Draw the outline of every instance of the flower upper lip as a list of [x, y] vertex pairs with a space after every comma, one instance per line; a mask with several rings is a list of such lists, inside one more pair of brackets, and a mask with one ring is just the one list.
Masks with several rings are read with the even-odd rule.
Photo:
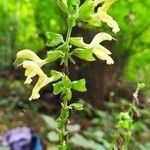
[[[108, 26], [111, 27], [113, 32], [116, 33], [120, 31], [120, 29], [117, 22], [109, 15], [108, 15], [107, 11], [111, 5], [116, 1], [114, 0], [105, 0], [104, 4], [100, 7], [99, 7], [97, 12], [96, 13], [91, 15], [92, 19], [97, 20], [103, 21], [103, 22], [107, 23]], [[102, 1], [98, 1], [100, 2], [95, 1], [95, 6], [94, 4], [95, 8], [99, 3], [103, 2], [103, 0]]]

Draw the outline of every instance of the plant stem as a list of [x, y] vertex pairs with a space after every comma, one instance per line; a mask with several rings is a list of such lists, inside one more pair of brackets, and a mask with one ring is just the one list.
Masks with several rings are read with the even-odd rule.
[[[62, 105], [60, 115], [58, 121], [58, 125], [59, 137], [60, 143], [59, 150], [66, 150], [67, 148], [66, 144], [67, 138], [67, 131], [66, 129], [68, 121], [69, 114], [68, 101], [68, 100], [63, 99], [61, 95], [62, 104], [60, 105]], [[73, 26], [71, 25], [73, 24], [68, 24], [68, 29], [66, 39], [66, 50], [64, 60], [64, 66], [63, 71], [68, 77], [69, 75], [68, 62], [69, 50], [70, 50], [69, 46], [69, 42]]]
[[[68, 28], [66, 39], [66, 43], [68, 47], [69, 43], [69, 42], [72, 30], [72, 25], [69, 25]], [[69, 52], [69, 47], [68, 50]]]
[[67, 75], [69, 75], [68, 62], [69, 50], [70, 50], [69, 46], [69, 42], [72, 30], [72, 25], [68, 25], [68, 29], [66, 39], [66, 47], [67, 47], [64, 59], [64, 65], [63, 72]]

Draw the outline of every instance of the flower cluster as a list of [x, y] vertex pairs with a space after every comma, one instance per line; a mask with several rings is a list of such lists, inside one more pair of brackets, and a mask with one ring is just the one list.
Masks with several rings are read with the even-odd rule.
[[25, 72], [26, 79], [24, 83], [26, 84], [30, 84], [32, 82], [32, 78], [37, 75], [39, 76], [37, 77], [39, 77], [37, 82], [32, 91], [32, 94], [30, 98], [28, 99], [30, 100], [34, 99], [38, 99], [40, 96], [39, 91], [45, 86], [49, 83], [53, 81], [55, 79], [52, 77], [47, 77], [47, 75], [42, 71], [41, 67], [45, 64], [46, 64], [46, 60], [43, 60], [38, 57], [33, 51], [29, 50], [22, 50], [17, 53], [17, 59], [25, 59], [21, 65], [26, 69]]

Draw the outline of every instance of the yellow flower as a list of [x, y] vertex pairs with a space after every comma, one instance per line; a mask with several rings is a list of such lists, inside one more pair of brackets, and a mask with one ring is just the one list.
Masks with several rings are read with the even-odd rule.
[[38, 57], [33, 51], [26, 49], [25, 50], [19, 51], [17, 54], [17, 59], [26, 59], [34, 61], [38, 66], [42, 67], [46, 62], [46, 60], [43, 60]]
[[106, 0], [94, 0], [93, 3], [94, 7], [95, 7], [99, 4], [105, 1]]
[[98, 33], [93, 39], [91, 43], [89, 44], [87, 44], [87, 48], [93, 48], [93, 52], [98, 58], [102, 60], [106, 60], [106, 63], [110, 65], [114, 63], [113, 59], [109, 56], [111, 53], [110, 51], [98, 43], [100, 43], [104, 41], [109, 40], [109, 41], [113, 39], [114, 38], [110, 35], [106, 33]]
[[[98, 9], [97, 13], [91, 15], [92, 19], [95, 20], [99, 20], [104, 22], [107, 23], [108, 26], [111, 27], [113, 32], [115, 33], [119, 32], [120, 29], [117, 22], [109, 15], [108, 16], [107, 12], [109, 8], [115, 1], [116, 0], [105, 0], [104, 4], [100, 7]], [[98, 1], [99, 0], [95, 0], [94, 6], [95, 6], [102, 2], [102, 0]]]
[[30, 84], [32, 81], [32, 77], [36, 76], [37, 74], [39, 77], [39, 78], [34, 88], [33, 87], [31, 98], [30, 96], [29, 100], [36, 99], [38, 99], [40, 96], [39, 91], [45, 86], [49, 83], [53, 81], [54, 80], [53, 77], [49, 78], [34, 61], [32, 61], [26, 60], [28, 61], [24, 61], [22, 65], [24, 65], [22, 66], [26, 69], [25, 74], [26, 78], [27, 76], [25, 83], [26, 84]]

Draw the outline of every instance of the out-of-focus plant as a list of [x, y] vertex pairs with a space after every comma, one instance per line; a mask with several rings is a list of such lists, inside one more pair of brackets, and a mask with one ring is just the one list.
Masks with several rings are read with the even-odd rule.
[[[115, 34], [119, 31], [119, 27], [116, 21], [108, 14], [108, 10], [111, 5], [116, 1], [114, 0], [107, 0], [103, 1], [95, 0], [89, 0], [85, 1], [81, 6], [80, 4], [80, 0], [57, 0], [58, 5], [63, 12], [67, 14], [67, 21], [68, 29], [67, 34], [65, 40], [62, 35], [52, 32], [46, 32], [47, 42], [47, 46], [54, 48], [47, 53], [47, 57], [44, 59], [39, 58], [35, 53], [30, 50], [26, 49], [21, 51], [17, 53], [17, 58], [16, 62], [21, 60], [22, 61], [21, 65], [25, 68], [25, 75], [26, 77], [25, 84], [29, 84], [32, 82], [32, 78], [37, 75], [38, 79], [36, 84], [33, 89], [29, 100], [36, 99], [40, 98], [40, 90], [44, 87], [48, 85], [49, 83], [53, 82], [53, 94], [56, 95], [60, 94], [61, 108], [60, 115], [57, 121], [57, 125], [59, 137], [59, 144], [58, 148], [61, 150], [66, 150], [67, 146], [66, 144], [68, 131], [66, 129], [69, 117], [70, 110], [72, 109], [79, 110], [83, 110], [83, 104], [79, 103], [73, 103], [69, 105], [68, 104], [72, 97], [72, 89], [81, 92], [86, 92], [86, 85], [85, 79], [81, 79], [76, 81], [72, 81], [69, 77], [69, 67], [68, 69], [69, 62], [75, 64], [74, 57], [77, 57], [85, 61], [95, 61], [94, 55], [101, 60], [106, 61], [106, 63], [110, 65], [114, 63], [113, 59], [110, 56], [111, 52], [100, 44], [101, 42], [105, 41], [109, 41], [114, 40], [112, 36], [104, 32], [96, 34], [90, 44], [88, 44], [83, 41], [83, 37], [71, 37], [72, 28], [76, 26], [77, 19], [87, 23], [95, 26], [99, 26], [101, 22], [105, 22], [112, 30]], [[50, 76], [45, 74], [41, 67], [56, 60], [61, 59], [60, 64], [63, 65], [63, 71], [61, 72], [53, 70], [50, 71]], [[94, 11], [97, 6], [98, 8], [97, 12]]]
[[114, 135], [114, 143], [112, 145], [111, 150], [118, 150], [116, 149], [121, 148], [123, 150], [127, 150], [128, 148], [129, 143], [131, 139], [133, 133], [133, 129], [132, 129], [133, 127], [134, 115], [138, 116], [136, 117], [140, 117], [140, 115], [141, 115], [138, 109], [139, 102], [138, 97], [139, 90], [143, 89], [146, 86], [142, 83], [140, 84], [138, 84], [138, 86], [136, 90], [133, 94], [133, 101], [130, 105], [129, 110], [125, 112], [121, 112], [118, 117], [117, 130], [115, 134]]

